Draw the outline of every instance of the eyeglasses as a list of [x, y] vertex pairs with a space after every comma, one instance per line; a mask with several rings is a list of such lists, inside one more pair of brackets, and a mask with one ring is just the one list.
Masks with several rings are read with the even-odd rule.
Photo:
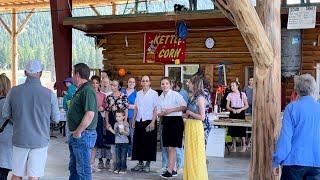
[[149, 82], [149, 80], [143, 80], [140, 82]]

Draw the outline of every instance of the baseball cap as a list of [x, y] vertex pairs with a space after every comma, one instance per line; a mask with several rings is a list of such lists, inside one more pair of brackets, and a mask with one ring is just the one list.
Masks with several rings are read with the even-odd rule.
[[42, 71], [42, 66], [40, 61], [38, 60], [32, 60], [28, 62], [26, 66], [25, 71], [29, 73], [38, 73]]
[[70, 77], [67, 78], [63, 81], [64, 83], [67, 82], [73, 83], [73, 79]]

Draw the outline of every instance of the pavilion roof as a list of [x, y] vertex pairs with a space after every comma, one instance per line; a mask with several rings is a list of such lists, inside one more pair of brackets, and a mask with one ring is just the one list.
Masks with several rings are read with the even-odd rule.
[[[50, 0], [0, 0], [0, 11], [11, 11], [12, 9], [16, 9], [17, 11], [21, 11], [35, 9], [46, 9], [50, 8]], [[128, 1], [126, 0], [72, 0], [73, 7], [86, 6], [93, 5], [91, 6], [100, 5], [110, 5], [113, 3], [119, 4], [120, 3], [125, 3]], [[129, 2], [133, 2], [135, 0], [129, 0]]]

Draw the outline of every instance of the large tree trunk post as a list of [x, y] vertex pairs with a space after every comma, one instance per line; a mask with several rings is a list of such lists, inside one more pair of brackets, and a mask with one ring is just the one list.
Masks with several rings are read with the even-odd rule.
[[[257, 11], [269, 40], [273, 48], [273, 54], [274, 54], [272, 66], [267, 71], [267, 75], [262, 82], [257, 82], [254, 84], [263, 83], [263, 89], [254, 88], [254, 103], [259, 104], [252, 109], [255, 112], [253, 117], [255, 125], [253, 129], [254, 139], [251, 163], [250, 179], [276, 179], [272, 175], [272, 155], [275, 145], [275, 141], [279, 131], [281, 104], [281, 14], [280, 10], [281, 4], [281, 0], [271, 0], [267, 1], [263, 0], [257, 0]], [[259, 67], [254, 66], [255, 77], [259, 76]], [[266, 101], [261, 101], [258, 97], [263, 97]], [[258, 109], [261, 105], [266, 107], [263, 109]], [[265, 111], [265, 116], [262, 112]]]
[[233, 0], [216, 0], [215, 3], [230, 20], [236, 24], [244, 39], [253, 59], [254, 63], [255, 82], [254, 85], [253, 119], [252, 154], [249, 179], [254, 180], [258, 180], [262, 179], [271, 180], [276, 178], [272, 174], [272, 154], [274, 147], [275, 137], [278, 131], [278, 124], [280, 116], [280, 49], [281, 44], [279, 41], [281, 40], [280, 31], [280, 0], [260, 1], [259, 0], [260, 16], [263, 20], [264, 26], [262, 24], [257, 13], [248, 0], [235, 1]]

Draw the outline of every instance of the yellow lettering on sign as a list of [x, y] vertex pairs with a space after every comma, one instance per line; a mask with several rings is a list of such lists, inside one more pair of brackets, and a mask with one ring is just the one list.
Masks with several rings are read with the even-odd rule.
[[170, 51], [169, 58], [173, 58], [175, 53], [175, 49], [171, 49]]
[[164, 36], [162, 35], [159, 40], [159, 44], [163, 44], [164, 42]]
[[171, 35], [170, 38], [170, 44], [173, 44], [174, 42], [174, 40], [176, 36], [175, 35]]
[[164, 49], [162, 49], [159, 53], [158, 57], [161, 58], [165, 55], [162, 54], [164, 53]]
[[174, 54], [174, 58], [178, 58], [180, 54], [181, 50], [181, 48], [178, 49], [177, 48]]
[[165, 51], [164, 58], [167, 58], [169, 56], [170, 50], [168, 49], [166, 50]]
[[154, 44], [157, 45], [159, 44], [159, 40], [160, 36], [158, 35], [156, 35], [154, 39]]
[[165, 38], [165, 42], [163, 43], [168, 44], [168, 41], [170, 37], [170, 35], [166, 35]]

